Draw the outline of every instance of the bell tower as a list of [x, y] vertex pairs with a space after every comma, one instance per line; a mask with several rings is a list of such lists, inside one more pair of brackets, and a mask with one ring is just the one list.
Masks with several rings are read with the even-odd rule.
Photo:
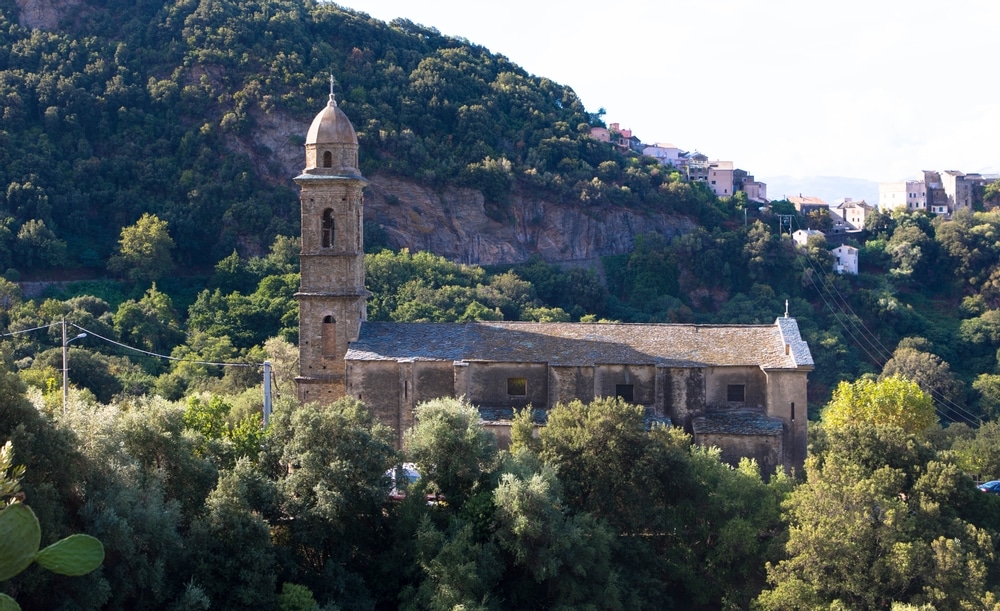
[[293, 179], [300, 188], [301, 218], [300, 288], [298, 292], [300, 371], [296, 380], [299, 401], [328, 403], [345, 395], [346, 371], [344, 358], [349, 342], [357, 340], [362, 322], [366, 317], [366, 299], [368, 295], [364, 285], [363, 208], [362, 190], [367, 183], [358, 170], [358, 142], [354, 128], [334, 99], [332, 76], [329, 103], [313, 120], [305, 141], [305, 170]]

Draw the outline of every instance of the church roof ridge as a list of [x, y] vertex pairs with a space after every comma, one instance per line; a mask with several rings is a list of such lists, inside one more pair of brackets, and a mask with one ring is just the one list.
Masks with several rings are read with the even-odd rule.
[[796, 369], [813, 366], [806, 342], [799, 339], [795, 319], [788, 318], [771, 325], [711, 325], [656, 323], [548, 323], [517, 321], [485, 321], [465, 323], [415, 323], [363, 322], [358, 340], [352, 343], [345, 358], [351, 360], [372, 361], [410, 359], [428, 361], [545, 362], [554, 366], [581, 366], [612, 363], [674, 367], [751, 366], [767, 369]]

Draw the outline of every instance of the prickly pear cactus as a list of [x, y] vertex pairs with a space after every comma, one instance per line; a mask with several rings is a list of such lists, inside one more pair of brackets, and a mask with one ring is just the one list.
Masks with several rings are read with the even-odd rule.
[[[27, 506], [20, 503], [14, 503], [0, 511], [0, 581], [10, 579], [24, 570], [33, 562], [55, 573], [72, 576], [79, 576], [94, 570], [104, 561], [104, 548], [100, 541], [90, 535], [76, 534], [60, 540], [39, 551], [41, 536], [39, 523], [33, 511]], [[21, 611], [15, 600], [6, 594], [0, 593], [0, 611]]]
[[15, 503], [4, 508], [0, 513], [0, 581], [4, 581], [18, 574], [30, 565], [34, 559], [40, 545], [41, 535], [40, 527], [36, 516], [30, 508], [20, 503]]
[[[0, 448], [0, 502], [11, 502], [0, 511], [0, 581], [5, 581], [17, 575], [34, 562], [53, 572], [71, 576], [79, 576], [95, 570], [104, 560], [104, 548], [100, 541], [89, 535], [75, 534], [56, 542], [40, 551], [41, 534], [39, 522], [31, 509], [17, 500], [5, 501], [6, 497], [13, 496], [19, 489], [19, 481], [24, 472], [24, 467], [12, 467], [12, 446], [9, 441]], [[0, 611], [21, 611], [15, 600], [6, 594], [0, 593]]]
[[40, 551], [35, 555], [34, 560], [41, 566], [55, 573], [71, 576], [80, 576], [95, 570], [103, 561], [105, 553], [102, 543], [97, 539], [91, 536], [83, 534], [74, 534], [50, 545]]

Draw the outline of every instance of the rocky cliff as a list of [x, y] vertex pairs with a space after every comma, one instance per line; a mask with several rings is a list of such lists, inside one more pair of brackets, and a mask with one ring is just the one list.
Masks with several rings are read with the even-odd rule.
[[448, 188], [439, 192], [398, 177], [377, 174], [369, 177], [370, 183], [365, 193], [365, 218], [383, 229], [392, 248], [408, 247], [412, 250], [426, 250], [455, 261], [484, 265], [518, 263], [536, 254], [550, 262], [567, 262], [593, 259], [601, 256], [631, 252], [636, 236], [646, 233], [657, 233], [669, 237], [692, 230], [694, 223], [690, 218], [611, 207], [585, 208], [553, 203], [526, 193], [516, 193], [504, 211], [503, 221], [492, 220], [498, 214], [488, 214], [482, 194], [472, 189]]
[[[633, 210], [614, 206], [586, 207], [557, 203], [517, 190], [503, 210], [489, 210], [482, 194], [474, 189], [451, 187], [437, 190], [408, 179], [383, 173], [366, 176], [370, 182], [365, 191], [365, 221], [375, 223], [385, 234], [389, 245], [395, 249], [425, 250], [458, 262], [483, 265], [520, 263], [536, 254], [552, 264], [592, 260], [602, 256], [632, 252], [637, 235], [657, 233], [668, 238], [690, 231], [696, 224], [691, 218], [672, 214]], [[305, 159], [301, 141], [295, 134], [304, 135], [309, 124], [273, 113], [254, 117], [256, 126], [249, 141], [233, 139], [229, 145], [234, 151], [251, 157], [257, 170], [270, 181], [291, 186], [291, 178], [301, 171]]]
[[52, 31], [58, 29], [59, 24], [76, 11], [82, 8], [82, 0], [15, 0], [19, 10], [19, 24], [25, 27]]
[[[487, 204], [479, 191], [454, 187], [436, 189], [385, 172], [368, 176], [365, 220], [382, 228], [390, 247], [429, 251], [456, 261], [483, 265], [520, 263], [535, 254], [552, 263], [587, 261], [606, 255], [631, 252], [637, 235], [654, 232], [669, 238], [694, 228], [694, 221], [688, 217], [610, 206], [587, 207], [553, 202], [536, 193], [516, 190], [502, 209]], [[228, 153], [249, 157], [258, 175], [273, 184], [294, 187], [291, 179], [301, 171], [304, 159], [302, 145], [310, 120], [274, 110], [266, 113], [258, 108], [250, 108], [252, 129], [225, 134]], [[32, 29], [71, 30], [96, 7], [81, 0], [17, 0], [20, 24]], [[217, 73], [196, 65], [185, 78], [192, 83], [205, 76], [220, 91], [228, 85]], [[249, 235], [238, 237], [243, 254], [263, 254], [268, 245]]]

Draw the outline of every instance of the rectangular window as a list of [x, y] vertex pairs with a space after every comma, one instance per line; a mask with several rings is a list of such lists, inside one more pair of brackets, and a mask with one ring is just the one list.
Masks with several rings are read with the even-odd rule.
[[727, 402], [737, 402], [741, 403], [745, 402], [745, 385], [741, 384], [731, 384], [727, 386]]
[[630, 384], [618, 384], [616, 387], [616, 397], [626, 402], [630, 403], [634, 403], [634, 385]]
[[526, 396], [526, 378], [507, 378], [507, 394], [513, 396]]

